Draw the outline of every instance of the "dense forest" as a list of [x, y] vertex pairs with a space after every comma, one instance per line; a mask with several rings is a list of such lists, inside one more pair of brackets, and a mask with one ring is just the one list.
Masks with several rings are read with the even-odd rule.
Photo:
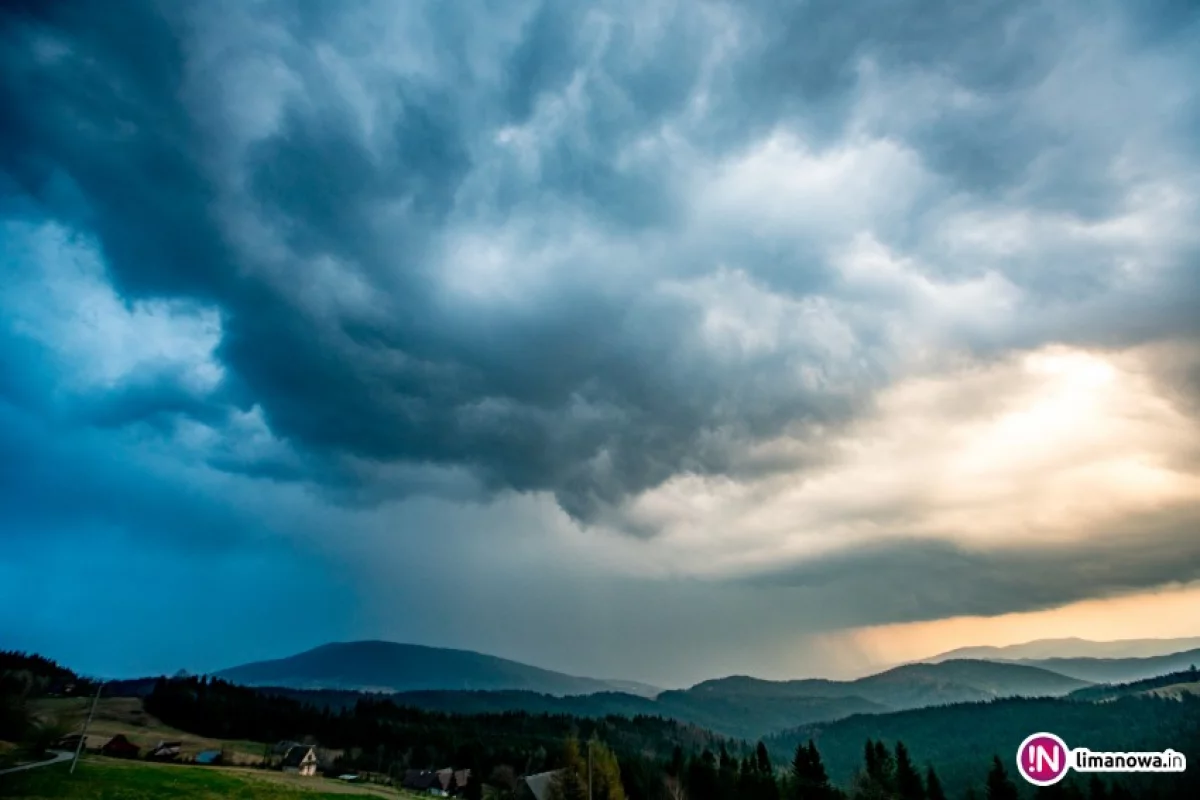
[[572, 738], [601, 740], [615, 755], [632, 785], [637, 775], [647, 775], [651, 786], [630, 785], [631, 797], [656, 797], [660, 763], [666, 763], [676, 752], [689, 753], [723, 747], [738, 753], [746, 747], [699, 727], [649, 716], [592, 718], [518, 712], [462, 716], [398, 706], [388, 699], [360, 696], [354, 704], [337, 709], [207, 678], [160, 679], [144, 701], [146, 710], [171, 726], [206, 736], [268, 742], [309, 737], [330, 748], [346, 750], [341, 767], [397, 774], [408, 768], [470, 767], [476, 775], [489, 775], [500, 767], [521, 775], [562, 767], [563, 742]]
[[0, 650], [0, 740], [19, 741], [30, 736], [34, 723], [27, 710], [27, 704], [30, 699], [51, 694], [58, 695], [88, 694], [95, 691], [95, 683], [77, 675], [69, 669], [52, 660], [39, 655], [16, 651]]
[[[345, 752], [337, 768], [397, 775], [410, 768], [468, 767], [496, 790], [495, 800], [511, 800], [519, 775], [559, 769], [551, 800], [582, 800], [580, 772], [586, 750], [592, 751], [595, 800], [1038, 800], [1193, 800], [1200, 796], [1200, 769], [1181, 775], [1124, 775], [1115, 780], [1075, 775], [1056, 786], [1035, 790], [1010, 774], [1015, 746], [1031, 732], [1049, 729], [1072, 745], [1101, 750], [1180, 750], [1193, 765], [1200, 764], [1200, 697], [1119, 696], [1102, 704], [1064, 699], [1012, 699], [944, 706], [889, 714], [863, 714], [832, 722], [804, 726], [752, 744], [722, 736], [700, 726], [648, 715], [581, 716], [523, 711], [463, 714], [406, 707], [383, 695], [339, 694], [335, 703], [324, 693], [287, 694], [238, 686], [204, 676], [112, 683], [105, 692], [132, 689], [142, 697], [147, 711], [173, 727], [203, 736], [266, 742], [306, 739]], [[0, 654], [0, 725], [7, 725], [0, 737], [15, 741], [31, 723], [22, 706], [31, 696], [93, 692], [95, 685], [48, 659], [8, 651]], [[1180, 682], [1179, 676], [1154, 681], [1156, 687]], [[476, 781], [467, 800], [478, 800], [480, 785]]]
[[1183, 684], [1188, 685], [1200, 683], [1200, 672], [1193, 666], [1187, 671], [1168, 674], [1126, 683], [1091, 686], [1077, 690], [1068, 695], [1069, 699], [1094, 702]]
[[[666, 692], [655, 700], [618, 692], [600, 692], [586, 695], [556, 696], [527, 691], [503, 691], [427, 690], [382, 695], [397, 705], [431, 711], [462, 715], [492, 714], [519, 711], [530, 713], [594, 718], [647, 716], [668, 718], [700, 726], [730, 738], [756, 739], [767, 733], [792, 728], [800, 724], [840, 718], [856, 713], [875, 713], [889, 709], [858, 697], [702, 696], [682, 691]], [[307, 704], [339, 709], [352, 707], [363, 696], [362, 692], [343, 690], [321, 690], [262, 687], [258, 691], [296, 699]]]
[[[1083, 746], [1099, 751], [1160, 751], [1170, 747], [1184, 753], [1192, 764], [1200, 764], [1200, 697], [1191, 694], [1181, 699], [1128, 696], [1100, 704], [1059, 699], [1006, 699], [983, 703], [959, 704], [880, 715], [859, 715], [842, 720], [808, 726], [765, 739], [771, 753], [782, 758], [799, 743], [812, 738], [824, 753], [831, 778], [840, 785], [848, 785], [860, 768], [861, 743], [866, 740], [903, 741], [925, 761], [935, 764], [948, 791], [956, 797], [971, 787], [983, 787], [991, 756], [1001, 754], [1009, 764], [1020, 742], [1031, 733], [1044, 730], [1059, 734], [1071, 747]], [[1156, 786], [1165, 792], [1185, 779], [1170, 774], [1152, 780], [1147, 776], [1130, 777], [1129, 784], [1140, 789], [1139, 798]], [[1197, 791], [1184, 797], [1200, 797], [1199, 770], [1193, 769], [1186, 779]]]

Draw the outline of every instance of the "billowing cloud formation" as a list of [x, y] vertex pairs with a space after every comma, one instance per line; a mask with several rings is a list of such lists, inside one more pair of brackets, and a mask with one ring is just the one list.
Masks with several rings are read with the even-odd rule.
[[[844, 604], [837, 619], [807, 620], [801, 630], [1040, 607], [1196, 578], [1197, 455], [1200, 163], [1200, 17], [1188, 3], [927, 4], [917, 11], [889, 3], [511, 2], [460, 15], [446, 3], [132, 3], [118, 17], [103, 2], [8, 3], [0, 13], [0, 209], [4, 217], [2, 437], [30, 466], [1, 473], [0, 501], [26, 535], [97, 515], [127, 530], [172, 530], [181, 543], [303, 536], [325, 512], [340, 538], [385, 550], [463, 554], [481, 540], [408, 524], [412, 502], [488, 502], [494, 530], [510, 530], [535, 507], [542, 555], [511, 559], [513, 575], [546, 561], [655, 585], [683, 578], [804, 586], [853, 599], [868, 574], [904, 601]], [[921, 568], [947, 574], [936, 595], [906, 589]], [[196, 507], [178, 527], [164, 521], [178, 501]], [[176, 488], [131, 493], [143, 474]], [[511, 533], [488, 546], [528, 551]], [[103, 466], [119, 452], [131, 478]], [[60, 476], [79, 488], [63, 503]]]

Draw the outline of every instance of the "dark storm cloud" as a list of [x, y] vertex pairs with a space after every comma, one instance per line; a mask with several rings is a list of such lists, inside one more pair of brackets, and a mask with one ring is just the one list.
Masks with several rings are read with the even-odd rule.
[[[554, 266], [552, 286], [521, 305], [477, 308], [448, 299], [437, 272], [444, 237], [473, 223], [538, 218], [552, 235], [580, 214], [601, 233], [675, 235], [686, 196], [667, 162], [621, 168], [617, 155], [687, 109], [723, 24], [737, 26], [736, 55], [710, 80], [710, 113], [687, 132], [708, 157], [738, 153], [779, 124], [829, 145], [841, 135], [858, 96], [860, 60], [873, 59], [886, 74], [940, 74], [983, 101], [897, 132], [955, 192], [1000, 198], [1029, 185], [1035, 164], [1049, 175], [1018, 200], [1093, 216], [1114, 207], [1123, 188], [1105, 176], [1107, 160], [1071, 158], [1070, 142], [1022, 114], [1021, 101], [1063, 57], [1059, 45], [1091, 12], [1083, 6], [935, 3], [917, 13], [893, 3], [707, 5], [711, 20], [684, 4], [666, 4], [658, 40], [641, 42], [623, 18], [641, 5], [615, 9], [611, 26], [600, 25], [582, 4], [558, 1], [493, 13], [518, 34], [480, 70], [470, 48], [480, 33], [436, 3], [421, 12], [435, 62], [399, 75], [385, 70], [364, 84], [376, 103], [373, 131], [315, 47], [382, 58], [404, 43], [371, 40], [371, 15], [388, 14], [389, 4], [263, 5], [260, 19], [231, 18], [229, 25], [277, 25], [289, 40], [276, 55], [302, 90], [285, 96], [277, 126], [223, 162], [224, 85], [197, 54], [220, 30], [199, 25], [202, 6], [132, 2], [118, 15], [102, 2], [9, 5], [2, 13], [0, 168], [45, 214], [96, 236], [114, 284], [126, 297], [185, 297], [216, 304], [223, 320], [219, 356], [229, 372], [222, 396], [201, 400], [172, 384], [169, 377], [126, 385], [92, 410], [96, 423], [114, 425], [183, 414], [217, 426], [221, 416], [259, 404], [273, 433], [299, 451], [312, 481], [345, 482], [344, 458], [468, 468], [492, 489], [549, 490], [580, 519], [682, 472], [724, 472], [737, 445], [779, 434], [789, 423], [835, 425], [852, 417], [890, 373], [869, 320], [861, 323], [844, 390], [801, 390], [769, 376], [787, 372], [783, 360], [717, 362], [694, 341], [699, 312], [645, 299], [653, 277], [706, 273], [721, 256], [740, 256], [767, 288], [800, 297], [832, 282], [818, 248], [804, 259], [753, 240], [647, 258], [630, 276], [596, 289], [595, 277], [626, 269], [630, 250], [574, 255]], [[540, 105], [565, 94], [584, 69], [592, 71], [577, 108], [560, 129], [534, 131], [539, 167], [531, 178], [494, 141], [503, 128], [537, 123]], [[1055, 297], [1104, 279], [1086, 264], [1013, 272], [1017, 283]], [[1193, 24], [1195, 16], [1174, 5], [1172, 26], [1142, 25], [1140, 47]], [[233, 232], [229, 217], [254, 218], [283, 249]], [[351, 281], [371, 299], [315, 307]], [[816, 348], [802, 358], [819, 372], [832, 370], [828, 355]], [[316, 268], [322, 258], [338, 263], [332, 277]], [[265, 474], [296, 474], [268, 461]]]
[[1090, 533], [1086, 539], [1066, 543], [980, 548], [940, 540], [886, 540], [792, 568], [778, 569], [749, 580], [752, 584], [767, 587], [790, 587], [822, 595], [823, 623], [834, 627], [913, 622], [960, 616], [986, 616], [1043, 610], [1082, 600], [1132, 594], [1174, 583], [1185, 584], [1200, 579], [1200, 508], [1190, 505], [1133, 516]]

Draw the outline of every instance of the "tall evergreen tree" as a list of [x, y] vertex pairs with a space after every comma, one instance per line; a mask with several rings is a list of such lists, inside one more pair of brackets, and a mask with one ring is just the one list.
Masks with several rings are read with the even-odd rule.
[[723, 800], [738, 800], [738, 762], [728, 751], [726, 744], [721, 743], [718, 761], [718, 796]]
[[719, 792], [717, 766], [716, 759], [710, 750], [705, 749], [700, 757], [692, 759], [688, 766], [685, 786], [689, 800], [719, 800], [718, 796]]
[[939, 778], [932, 764], [927, 767], [926, 780], [926, 794], [927, 800], [947, 800]]
[[671, 760], [667, 770], [669, 775], [673, 777], [679, 778], [683, 776], [685, 765], [684, 755], [681, 746], [675, 745], [672, 754]]
[[878, 769], [876, 761], [876, 750], [875, 743], [872, 739], [867, 739], [864, 749], [864, 763], [866, 775], [872, 779], [877, 775]]
[[823, 763], [814, 742], [811, 738], [806, 744], [798, 745], [792, 767], [792, 800], [826, 800], [834, 796], [834, 790], [830, 783]]
[[587, 800], [586, 764], [580, 752], [580, 746], [578, 740], [573, 736], [568, 738], [564, 746], [562, 768], [555, 776], [548, 789], [548, 800]]
[[1107, 787], [1102, 779], [1097, 775], [1092, 775], [1088, 783], [1088, 800], [1109, 800], [1109, 793]]
[[886, 793], [892, 793], [895, 788], [895, 760], [883, 741], [879, 740], [874, 743], [874, 750], [875, 774], [873, 778]]
[[[599, 741], [593, 741], [591, 745], [592, 751], [592, 772], [591, 776], [593, 800], [626, 800], [619, 763], [617, 757], [609, 748]], [[587, 784], [587, 777], [586, 772], [583, 777], [585, 787]]]
[[761, 740], [757, 745], [755, 753], [756, 761], [756, 769], [760, 774], [769, 775], [773, 775], [773, 769], [768, 752], [764, 743]]
[[779, 800], [779, 790], [776, 775], [767, 750], [765, 744], [760, 741], [755, 749], [755, 779], [752, 797], [758, 800]]
[[993, 756], [993, 762], [987, 778], [986, 787], [986, 800], [1019, 800], [1019, 794], [1016, 786], [1010, 778], [1003, 764], [998, 756]]
[[877, 742], [868, 739], [864, 749], [864, 769], [855, 778], [852, 788], [852, 797], [856, 800], [893, 800], [894, 795], [891, 790], [891, 781], [893, 770], [892, 758], [882, 741]]
[[925, 789], [921, 777], [910, 760], [907, 749], [903, 743], [898, 741], [895, 748], [895, 790], [899, 800], [925, 800]]

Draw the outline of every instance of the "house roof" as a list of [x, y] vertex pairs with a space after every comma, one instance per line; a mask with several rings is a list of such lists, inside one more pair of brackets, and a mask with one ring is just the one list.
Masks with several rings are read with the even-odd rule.
[[545, 800], [548, 796], [551, 783], [555, 776], [559, 774], [562, 770], [556, 770], [525, 776], [523, 779], [536, 800]]
[[439, 773], [427, 770], [420, 770], [411, 769], [406, 770], [402, 785], [405, 788], [417, 790], [425, 790], [442, 785], [440, 778]]
[[116, 751], [124, 750], [128, 751], [140, 749], [136, 745], [129, 741], [124, 734], [116, 734], [102, 746], [101, 750]]
[[308, 755], [314, 751], [314, 747], [307, 745], [296, 745], [289, 749], [283, 760], [283, 766], [291, 766], [295, 767], [300, 766]]

